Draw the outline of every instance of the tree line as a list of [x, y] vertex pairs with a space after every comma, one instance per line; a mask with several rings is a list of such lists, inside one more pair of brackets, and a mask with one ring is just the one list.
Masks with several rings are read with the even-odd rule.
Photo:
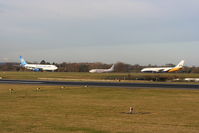
[[[111, 64], [107, 64], [99, 62], [91, 63], [69, 63], [65, 62], [61, 63], [53, 63], [47, 62], [43, 60], [39, 63], [42, 64], [52, 64], [57, 66], [58, 68], [57, 72], [87, 72], [91, 69], [102, 69], [100, 68], [107, 69], [109, 68], [113, 65]], [[146, 66], [142, 66], [138, 64], [133, 64], [135, 65], [127, 64], [122, 62], [119, 62], [115, 63], [115, 68], [114, 72], [119, 72], [124, 73], [135, 72], [133, 73], [140, 72], [140, 70], [146, 67], [158, 67], [160, 66], [150, 65], [150, 64]], [[0, 71], [29, 71], [20, 66], [19, 63], [0, 63]], [[185, 66], [179, 73], [199, 73], [199, 67], [194, 67], [196, 66], [189, 67]], [[173, 64], [166, 64], [165, 67], [171, 67], [176, 66]]]

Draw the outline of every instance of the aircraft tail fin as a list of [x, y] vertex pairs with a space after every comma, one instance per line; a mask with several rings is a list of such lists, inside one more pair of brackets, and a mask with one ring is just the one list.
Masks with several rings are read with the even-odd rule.
[[114, 69], [114, 63], [109, 70], [113, 71]]
[[25, 65], [27, 64], [25, 60], [24, 60], [22, 56], [20, 56], [20, 65], [24, 66]]
[[176, 68], [182, 68], [184, 65], [184, 60], [182, 60], [179, 64], [174, 67]]

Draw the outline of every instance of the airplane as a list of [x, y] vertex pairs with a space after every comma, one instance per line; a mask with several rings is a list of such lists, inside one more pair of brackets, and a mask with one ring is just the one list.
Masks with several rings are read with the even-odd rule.
[[182, 60], [179, 64], [174, 67], [164, 67], [150, 68], [145, 68], [140, 71], [143, 72], [147, 72], [156, 73], [160, 73], [163, 72], [161, 73], [168, 72], [174, 72], [178, 71], [182, 69], [184, 64], [184, 60]]
[[106, 69], [92, 69], [88, 72], [93, 73], [106, 73], [114, 71], [114, 64], [110, 67], [112, 68]]
[[20, 66], [21, 66], [27, 69], [35, 71], [54, 71], [58, 69], [59, 68], [54, 65], [49, 65], [35, 64], [30, 64], [26, 63], [26, 61], [22, 58], [24, 57], [20, 56]]

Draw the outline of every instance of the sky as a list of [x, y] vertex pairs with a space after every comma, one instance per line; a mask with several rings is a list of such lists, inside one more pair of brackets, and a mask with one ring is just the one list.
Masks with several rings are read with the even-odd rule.
[[27, 61], [34, 62], [39, 62], [44, 59], [49, 62], [54, 62], [58, 63], [65, 62], [101, 62], [110, 64], [118, 62], [122, 62], [130, 64], [134, 64], [149, 65], [147, 64], [161, 65], [169, 63], [177, 64], [180, 60], [184, 59], [187, 66], [199, 66], [198, 56], [199, 58], [199, 0], [0, 0], [0, 62], [18, 62], [21, 54]]

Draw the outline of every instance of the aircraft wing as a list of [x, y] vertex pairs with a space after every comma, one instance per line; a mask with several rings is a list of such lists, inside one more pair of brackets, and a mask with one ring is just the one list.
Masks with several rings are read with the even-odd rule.
[[26, 68], [34, 71], [42, 71], [44, 69], [37, 67], [29, 67], [31, 66], [28, 67]]
[[157, 72], [161, 73], [162, 72], [167, 72], [172, 68], [159, 68]]

